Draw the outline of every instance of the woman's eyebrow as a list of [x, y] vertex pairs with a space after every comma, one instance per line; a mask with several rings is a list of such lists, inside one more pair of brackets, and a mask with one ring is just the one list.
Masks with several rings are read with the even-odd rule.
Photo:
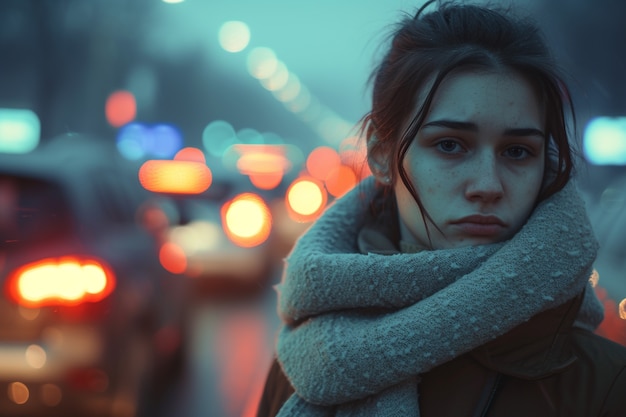
[[470, 122], [450, 120], [444, 120], [437, 120], [431, 121], [422, 125], [423, 128], [428, 127], [441, 127], [453, 129], [458, 130], [465, 130], [475, 132], [479, 130], [478, 126], [474, 123]]
[[534, 136], [538, 136], [545, 139], [545, 134], [540, 130], [536, 128], [511, 128], [509, 129], [505, 129], [504, 134], [506, 136], [516, 136], [523, 137]]
[[[478, 125], [472, 122], [452, 120], [443, 119], [441, 120], [434, 120], [422, 125], [422, 128], [431, 127], [442, 127], [457, 130], [462, 130], [474, 132], [478, 132], [479, 128]], [[508, 136], [518, 136], [520, 137], [537, 136], [544, 138], [545, 134], [539, 129], [532, 127], [522, 128], [508, 128], [504, 130], [503, 135]]]

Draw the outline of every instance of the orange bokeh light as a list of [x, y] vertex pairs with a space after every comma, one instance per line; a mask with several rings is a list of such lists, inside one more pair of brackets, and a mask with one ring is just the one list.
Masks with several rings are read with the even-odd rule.
[[235, 149], [240, 155], [236, 165], [239, 172], [244, 175], [248, 175], [252, 184], [260, 189], [267, 190], [276, 188], [282, 180], [284, 173], [290, 169], [291, 165], [285, 154], [285, 147], [280, 145], [236, 144]]
[[371, 170], [367, 162], [366, 156], [363, 152], [356, 150], [346, 150], [340, 152], [342, 164], [351, 167], [357, 177], [359, 181], [368, 176], [372, 174]]
[[105, 115], [108, 123], [114, 127], [120, 127], [130, 122], [135, 119], [137, 110], [136, 101], [134, 96], [130, 91], [120, 90], [110, 94], [105, 103]]
[[275, 188], [279, 185], [283, 178], [282, 172], [275, 172], [273, 173], [251, 173], [249, 176], [251, 183], [256, 187], [263, 190], [270, 190]]
[[164, 269], [175, 274], [180, 274], [184, 273], [187, 267], [187, 258], [182, 248], [171, 242], [166, 242], [161, 247], [159, 251], [159, 260]]
[[305, 223], [315, 220], [321, 213], [325, 207], [327, 202], [327, 192], [322, 183], [315, 178], [307, 177], [301, 177], [292, 182], [286, 193], [285, 203], [288, 215], [294, 220], [301, 223]]
[[149, 160], [142, 165], [139, 171], [139, 180], [142, 186], [148, 190], [155, 192], [179, 194], [199, 194], [207, 190], [210, 186], [212, 182], [212, 174], [209, 168], [204, 163], [181, 160]]
[[265, 242], [271, 233], [272, 219], [271, 213], [267, 205], [260, 196], [253, 193], [244, 193], [237, 196], [223, 205], [221, 212], [223, 229], [230, 240], [237, 245], [243, 247], [252, 247], [257, 246]]
[[325, 180], [330, 172], [342, 163], [338, 152], [332, 148], [325, 146], [321, 146], [314, 149], [307, 158], [306, 165], [307, 170], [310, 175], [320, 180]]
[[185, 147], [177, 152], [173, 159], [177, 161], [197, 162], [199, 163], [206, 164], [206, 158], [203, 151], [201, 149], [193, 147]]
[[326, 188], [331, 195], [338, 198], [343, 195], [357, 184], [357, 177], [354, 171], [351, 167], [344, 165], [340, 165], [332, 170], [329, 174], [325, 182]]

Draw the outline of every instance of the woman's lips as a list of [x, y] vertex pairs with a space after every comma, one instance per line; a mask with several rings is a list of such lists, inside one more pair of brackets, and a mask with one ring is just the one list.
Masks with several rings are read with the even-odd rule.
[[456, 227], [460, 229], [464, 234], [476, 236], [486, 236], [486, 237], [499, 235], [507, 228], [506, 223], [496, 216], [488, 215], [489, 216], [481, 215], [472, 215], [450, 222]]

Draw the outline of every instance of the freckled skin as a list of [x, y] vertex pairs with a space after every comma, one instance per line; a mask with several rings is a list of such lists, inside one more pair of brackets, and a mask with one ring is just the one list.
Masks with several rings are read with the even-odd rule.
[[[532, 211], [543, 180], [545, 151], [542, 132], [545, 125], [540, 103], [531, 86], [525, 79], [513, 72], [461, 72], [449, 76], [441, 85], [421, 128], [406, 155], [404, 166], [434, 224], [429, 224], [431, 237], [429, 241], [419, 208], [400, 179], [394, 185], [398, 206], [402, 239], [427, 248], [441, 249], [496, 242], [509, 239], [522, 227]], [[455, 222], [469, 215], [495, 216], [502, 224], [494, 228], [464, 227]], [[440, 126], [440, 121], [464, 122], [464, 126]]]

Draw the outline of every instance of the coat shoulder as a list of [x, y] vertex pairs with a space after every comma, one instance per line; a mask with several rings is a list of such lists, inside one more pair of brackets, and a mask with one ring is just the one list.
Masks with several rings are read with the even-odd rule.
[[626, 410], [626, 364], [626, 347], [603, 337], [588, 331], [576, 329], [573, 333], [574, 343], [576, 354], [586, 370], [587, 385], [597, 388], [596, 392], [603, 398], [601, 416], [626, 416]]
[[586, 330], [580, 329], [574, 329], [572, 335], [576, 352], [579, 358], [590, 361], [598, 366], [607, 366], [614, 369], [626, 366], [626, 347], [608, 339]]

